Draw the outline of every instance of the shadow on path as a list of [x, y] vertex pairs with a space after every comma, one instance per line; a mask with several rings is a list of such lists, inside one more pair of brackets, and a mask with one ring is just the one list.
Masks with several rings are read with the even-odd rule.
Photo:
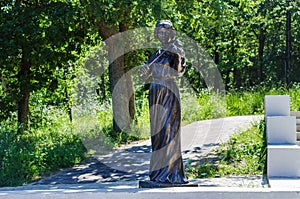
[[[89, 158], [77, 166], [72, 168], [63, 170], [54, 175], [45, 178], [31, 184], [35, 185], [58, 184], [75, 184], [98, 183], [122, 181], [148, 180], [148, 176], [151, 153], [151, 144], [149, 139], [141, 142], [116, 151], [106, 155], [95, 155]], [[230, 136], [242, 127], [247, 128], [252, 122], [260, 120], [262, 116], [239, 116], [212, 120], [200, 121], [182, 127], [181, 135], [182, 139], [182, 153], [184, 165], [193, 163], [200, 164], [206, 159], [208, 154], [222, 143], [229, 139]]]
[[[127, 169], [129, 172], [124, 171], [124, 167], [126, 170], [126, 165], [122, 165], [122, 170], [119, 170], [113, 166], [110, 166], [111, 163], [105, 164], [106, 163], [113, 160], [117, 162], [121, 163], [125, 156], [127, 152], [144, 154], [146, 153], [150, 154], [151, 150], [151, 146], [133, 146], [133, 147], [125, 149], [122, 153], [118, 152], [109, 157], [104, 157], [101, 161], [98, 156], [93, 156], [84, 161], [78, 166], [68, 169], [63, 170], [54, 175], [45, 178], [37, 182], [33, 183], [33, 185], [60, 184], [78, 184], [95, 183], [114, 182], [122, 180], [129, 181], [141, 180], [145, 180], [148, 176], [148, 170], [141, 170], [141, 172], [131, 171], [133, 165], [127, 165]], [[136, 158], [135, 156], [130, 158]]]
[[[36, 185], [45, 185], [68, 184], [80, 184], [101, 183], [122, 181], [126, 181], [147, 180], [148, 176], [149, 162], [151, 154], [151, 145], [141, 145], [139, 146], [134, 146], [127, 148], [123, 150], [117, 151], [111, 154], [103, 156], [92, 156], [87, 159], [77, 166], [72, 168], [63, 170], [54, 175], [45, 178], [31, 184]], [[192, 150], [186, 150], [182, 152], [183, 156], [183, 160], [185, 164], [189, 161], [189, 164], [194, 163], [198, 164], [202, 162], [207, 157], [203, 157], [203, 153], [207, 152], [213, 147], [219, 146], [216, 142], [212, 144], [206, 144], [201, 147], [196, 147]]]

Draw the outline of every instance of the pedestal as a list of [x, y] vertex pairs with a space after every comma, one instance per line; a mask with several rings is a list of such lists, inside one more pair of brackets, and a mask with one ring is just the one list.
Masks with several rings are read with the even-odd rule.
[[198, 187], [198, 184], [189, 183], [185, 184], [178, 184], [166, 183], [162, 183], [150, 181], [139, 181], [139, 188], [160, 188], [177, 187]]

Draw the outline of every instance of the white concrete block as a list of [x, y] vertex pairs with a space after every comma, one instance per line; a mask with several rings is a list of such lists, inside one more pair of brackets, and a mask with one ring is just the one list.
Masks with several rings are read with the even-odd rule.
[[272, 177], [300, 177], [300, 147], [297, 145], [268, 145], [267, 169], [267, 174], [269, 178]]
[[278, 189], [283, 188], [292, 188], [299, 189], [300, 187], [300, 178], [280, 178], [276, 177], [278, 178], [270, 178], [268, 179], [269, 183], [269, 186], [272, 188]]
[[290, 97], [287, 95], [269, 95], [265, 96], [265, 112], [266, 116], [289, 116], [290, 114]]
[[275, 116], [273, 117], [267, 117], [266, 119], [267, 125], [266, 127], [268, 144], [296, 144], [297, 135], [296, 132], [296, 117], [294, 116]]

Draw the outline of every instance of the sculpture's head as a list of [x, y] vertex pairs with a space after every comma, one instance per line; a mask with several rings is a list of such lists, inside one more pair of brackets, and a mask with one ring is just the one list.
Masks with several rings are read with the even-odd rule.
[[175, 39], [176, 33], [176, 32], [174, 28], [172, 23], [168, 20], [160, 20], [156, 25], [156, 27], [154, 31], [154, 35], [155, 39], [158, 39], [162, 44], [166, 44], [170, 42]]

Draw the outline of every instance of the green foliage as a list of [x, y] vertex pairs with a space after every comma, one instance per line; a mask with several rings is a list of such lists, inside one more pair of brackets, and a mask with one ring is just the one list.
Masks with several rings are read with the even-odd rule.
[[227, 103], [227, 111], [226, 115], [229, 116], [247, 115], [251, 115], [262, 114], [264, 110], [264, 105], [263, 103], [265, 94], [266, 94], [263, 88], [262, 89], [255, 91], [234, 91], [228, 92], [227, 97], [226, 95]]
[[[279, 81], [286, 81], [286, 76], [291, 81], [299, 81], [297, 74], [299, 62], [296, 58], [299, 53], [299, 38], [299, 20], [300, 16], [299, 7], [299, 1], [270, 1], [266, 0], [252, 1], [231, 0], [219, 1], [202, 0], [204, 1], [176, 1], [177, 5], [176, 9], [180, 14], [175, 16], [179, 17], [178, 29], [197, 41], [211, 56], [217, 65], [223, 77], [226, 88], [238, 88], [242, 86], [251, 86], [260, 84], [262, 82], [267, 82], [274, 85]], [[291, 60], [291, 68], [287, 72], [285, 68], [286, 50], [286, 36], [287, 32], [286, 23], [286, 14], [288, 10], [292, 13], [291, 27], [292, 53]], [[194, 77], [197, 78], [198, 74], [194, 72]], [[203, 85], [198, 84], [198, 87]]]
[[233, 135], [228, 142], [217, 148], [215, 152], [217, 157], [214, 161], [210, 161], [207, 159], [202, 164], [195, 167], [188, 166], [187, 171], [187, 175], [192, 178], [200, 178], [215, 177], [231, 175], [260, 175], [265, 174], [266, 156], [266, 150], [265, 127], [265, 123], [263, 120], [257, 123], [254, 123], [252, 127], [243, 132]]
[[209, 119], [218, 118], [227, 116], [250, 115], [254, 115], [263, 114], [264, 108], [264, 97], [268, 92], [262, 88], [263, 89], [259, 89], [250, 91], [229, 91], [226, 95], [222, 95], [215, 93], [210, 93], [206, 90], [202, 90], [201, 92], [197, 94], [188, 92], [183, 92], [181, 97], [182, 107], [182, 119], [184, 124], [190, 123], [195, 121]]
[[[1, 15], [0, 28], [0, 34], [2, 35], [0, 39], [0, 68], [2, 85], [0, 89], [1, 94], [1, 107], [0, 116], [3, 120], [9, 117], [18, 110], [19, 115], [30, 115], [29, 111], [24, 111], [16, 105], [23, 100], [24, 91], [28, 93], [41, 90], [52, 97], [65, 98], [72, 83], [77, 67], [74, 63], [78, 61], [79, 57], [89, 44], [93, 43], [94, 34], [89, 27], [88, 23], [82, 15], [80, 6], [78, 1], [60, 0], [62, 1], [35, 2], [37, 1], [11, 1], [1, 5], [0, 10]], [[29, 104], [28, 100], [22, 103]], [[70, 103], [67, 99], [65, 104]], [[25, 68], [24, 62], [27, 64]]]
[[197, 94], [193, 92], [187, 90], [183, 90], [181, 94], [182, 118], [183, 124], [187, 124], [195, 121], [209, 119], [218, 118], [228, 116], [251, 115], [257, 115], [264, 114], [264, 97], [267, 95], [290, 95], [291, 110], [300, 110], [300, 102], [299, 97], [300, 93], [299, 84], [294, 83], [290, 88], [286, 87], [272, 88], [268, 88], [267, 86], [251, 87], [253, 88], [238, 91], [234, 90], [228, 91], [226, 95], [221, 95], [214, 93], [209, 93], [207, 90], [203, 89]]
[[182, 92], [181, 100], [182, 112], [182, 120], [184, 124], [190, 123], [196, 121], [208, 119], [224, 117], [226, 113], [226, 99], [222, 96], [216, 93], [210, 93], [206, 90], [202, 90], [200, 93], [196, 94], [193, 92], [186, 91]]
[[69, 167], [79, 163], [84, 157], [85, 149], [79, 137], [71, 133], [65, 132], [59, 132], [55, 129], [47, 128], [25, 132], [21, 135], [17, 134], [16, 130], [3, 124], [2, 122], [0, 130], [0, 139], [1, 143], [0, 148], [0, 157], [1, 161], [0, 170], [0, 186], [11, 186], [22, 185], [38, 178], [42, 175], [47, 174], [48, 172], [57, 170], [61, 168]]
[[295, 83], [290, 87], [285, 86], [276, 88], [269, 88], [265, 86], [253, 87], [251, 89], [247, 89], [238, 91], [232, 90], [227, 92], [227, 94], [223, 96], [215, 93], [210, 93], [206, 90], [202, 90], [198, 95], [187, 92], [188, 93], [183, 92], [182, 99], [182, 119], [186, 125], [186, 123], [190, 123], [194, 121], [207, 119], [218, 118], [226, 116], [253, 115], [258, 115], [264, 113], [264, 99], [265, 95], [290, 95], [291, 110], [300, 110], [300, 102], [299, 97], [300, 93], [299, 84]]

